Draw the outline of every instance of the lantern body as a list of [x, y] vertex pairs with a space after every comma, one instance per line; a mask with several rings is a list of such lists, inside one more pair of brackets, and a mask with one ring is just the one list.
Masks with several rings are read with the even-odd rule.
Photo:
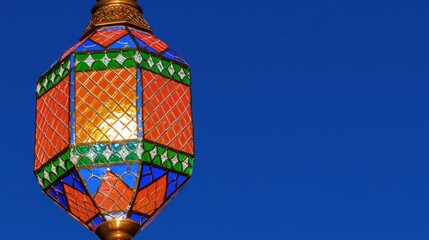
[[135, 221], [140, 225], [140, 229], [144, 228], [184, 185], [191, 176], [194, 160], [194, 150], [190, 82], [190, 69], [186, 62], [163, 42], [148, 32], [126, 25], [118, 25], [97, 28], [64, 54], [39, 80], [37, 84], [35, 151], [34, 171], [44, 192], [62, 208], [93, 232], [104, 222], [117, 219], [126, 219]]

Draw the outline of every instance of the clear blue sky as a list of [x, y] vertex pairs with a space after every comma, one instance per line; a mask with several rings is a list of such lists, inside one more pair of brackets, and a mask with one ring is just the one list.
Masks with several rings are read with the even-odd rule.
[[[140, 0], [147, 19], [157, 35], [178, 52], [192, 67], [197, 160], [193, 178], [181, 193], [150, 226], [135, 238], [143, 240], [229, 240], [236, 239], [256, 240], [269, 239], [292, 240], [427, 240], [429, 236], [429, 0], [276, 0], [268, 1], [234, 0], [203, 1], [199, 0], [165, 1]], [[1, 121], [2, 182], [0, 227], [3, 239], [67, 240], [97, 239], [42, 194], [32, 173], [36, 80], [62, 53], [76, 42], [87, 25], [94, 0], [57, 1], [51, 0], [37, 1], [3, 1], [0, 18], [2, 51], [0, 61], [2, 85], [0, 100], [2, 106]]]

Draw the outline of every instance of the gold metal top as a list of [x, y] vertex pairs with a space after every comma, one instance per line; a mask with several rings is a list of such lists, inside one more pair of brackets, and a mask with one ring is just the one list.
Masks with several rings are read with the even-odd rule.
[[95, 232], [101, 240], [130, 240], [138, 233], [140, 229], [140, 225], [136, 222], [128, 219], [118, 220], [119, 219], [115, 220], [111, 220], [103, 223], [97, 228]]
[[92, 10], [92, 17], [88, 26], [83, 34], [82, 39], [89, 35], [95, 30], [100, 27], [104, 26], [108, 26], [122, 24], [131, 26], [142, 30], [147, 32], [152, 33], [152, 31], [150, 27], [146, 21], [143, 16], [143, 12], [142, 8], [138, 5], [137, 0], [98, 0]]

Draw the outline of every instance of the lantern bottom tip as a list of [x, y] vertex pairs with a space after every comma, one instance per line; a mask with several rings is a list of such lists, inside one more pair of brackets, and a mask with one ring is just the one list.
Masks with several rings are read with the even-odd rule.
[[128, 219], [121, 220], [118, 219], [114, 220], [107, 221], [103, 223], [97, 228], [95, 232], [100, 239], [103, 240], [130, 240], [138, 233], [140, 229], [140, 225], [136, 222]]

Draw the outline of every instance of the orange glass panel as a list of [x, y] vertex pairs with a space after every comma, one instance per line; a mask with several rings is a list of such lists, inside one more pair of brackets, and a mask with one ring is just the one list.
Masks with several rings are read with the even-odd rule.
[[132, 34], [134, 35], [143, 41], [152, 48], [158, 52], [162, 52], [168, 48], [168, 46], [163, 42], [154, 36], [147, 33], [143, 33], [138, 31], [132, 30]]
[[89, 143], [135, 139], [137, 138], [136, 103], [136, 69], [113, 69], [111, 70], [80, 72], [76, 73], [76, 143]]
[[65, 79], [37, 100], [36, 125], [35, 163], [34, 167], [36, 171], [45, 163], [67, 147], [69, 143], [69, 77], [66, 77]]
[[133, 196], [133, 191], [119, 178], [115, 175], [110, 172], [108, 172], [104, 177], [99, 190], [95, 196], [94, 199], [97, 204], [101, 210], [106, 211], [128, 211], [130, 206], [131, 201]]
[[183, 151], [192, 154], [194, 153], [193, 140], [192, 114], [190, 101], [191, 97], [189, 87], [147, 71], [143, 73], [143, 100], [144, 138], [170, 147], [174, 149]]
[[105, 47], [109, 46], [110, 45], [118, 40], [127, 34], [127, 31], [125, 30], [109, 30], [105, 31], [99, 31], [92, 35], [90, 39], [95, 42]]
[[136, 198], [133, 210], [147, 215], [151, 215], [163, 204], [166, 192], [167, 178], [167, 174], [161, 178], [147, 187], [141, 190], [138, 194]]
[[94, 206], [92, 202], [90, 197], [83, 193], [71, 187], [66, 184], [64, 184], [64, 189], [67, 197], [71, 212], [76, 216], [83, 222], [86, 222], [97, 214], [98, 212]]

